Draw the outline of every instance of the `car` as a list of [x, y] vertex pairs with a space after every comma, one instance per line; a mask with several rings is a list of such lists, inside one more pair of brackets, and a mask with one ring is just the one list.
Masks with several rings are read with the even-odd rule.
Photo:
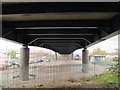
[[50, 60], [46, 60], [46, 62], [50, 62]]
[[4, 66], [0, 66], [0, 71], [3, 70], [5, 70], [5, 67]]
[[30, 59], [29, 62], [31, 64], [36, 63], [35, 59]]
[[14, 66], [18, 66], [19, 68], [19, 63], [16, 61], [11, 61], [10, 63]]
[[51, 59], [49, 59], [49, 62], [53, 62], [53, 60]]
[[30, 59], [29, 62], [30, 64], [37, 63], [37, 60], [35, 59]]
[[5, 61], [7, 67], [13, 66], [12, 65], [9, 61]]
[[7, 61], [3, 61], [5, 62], [0, 62], [0, 66], [4, 66], [9, 67], [13, 65]]
[[38, 60], [36, 59], [34, 59], [34, 63], [38, 63]]
[[33, 61], [29, 61], [29, 64], [33, 64], [34, 62]]
[[42, 60], [39, 61], [40, 63], [44, 61]]
[[12, 65], [15, 65], [19, 67], [19, 63], [17, 62], [13, 62]]

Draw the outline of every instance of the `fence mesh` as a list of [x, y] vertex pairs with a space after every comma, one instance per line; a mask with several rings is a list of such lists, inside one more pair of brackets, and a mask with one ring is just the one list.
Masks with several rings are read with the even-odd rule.
[[[22, 86], [27, 84], [36, 85], [40, 84], [41, 83], [52, 82], [61, 81], [65, 80], [64, 81], [70, 80], [77, 79], [84, 77], [89, 77], [97, 75], [103, 73], [104, 73], [108, 70], [106, 68], [110, 67], [109, 66], [108, 64], [102, 63], [96, 64], [98, 63], [89, 63], [89, 66], [87, 63], [88, 68], [88, 72], [87, 73], [83, 73], [82, 71], [82, 67], [87, 65], [85, 64], [86, 65], [82, 65], [82, 61], [78, 60], [61, 60], [55, 61], [55, 59], [51, 60], [53, 61], [43, 61], [45, 60], [41, 61], [39, 59], [39, 62], [30, 63], [29, 66], [29, 80], [25, 81], [21, 81], [19, 78], [20, 74], [20, 67], [18, 66], [14, 66], [6, 67], [6, 69], [1, 71], [0, 72], [0, 78], [1, 84], [0, 82], [0, 87], [12, 87], [16, 88], [16, 85], [18, 85]], [[31, 50], [30, 52], [35, 52]], [[31, 57], [34, 58], [36, 57]], [[19, 58], [18, 61], [19, 63]], [[31, 61], [31, 58], [30, 59]]]
[[57, 62], [59, 63], [49, 64], [48, 63], [41, 65], [43, 64], [31, 65], [30, 64], [29, 71], [29, 80], [27, 81], [23, 81], [19, 80], [19, 75], [20, 75], [19, 71], [19, 67], [13, 67], [12, 69], [6, 70], [1, 73], [2, 75], [2, 86], [8, 87], [12, 85], [14, 86], [17, 85], [32, 84], [32, 85], [35, 84], [43, 83], [48, 82], [52, 82], [64, 80], [70, 80], [84, 77], [88, 77], [97, 75], [102, 73], [106, 71], [106, 67], [94, 64], [89, 64], [89, 68], [88, 73], [83, 73], [81, 69], [82, 69], [82, 66], [80, 62], [78, 61], [73, 61], [69, 60], [71, 61], [62, 61], [62, 63]]

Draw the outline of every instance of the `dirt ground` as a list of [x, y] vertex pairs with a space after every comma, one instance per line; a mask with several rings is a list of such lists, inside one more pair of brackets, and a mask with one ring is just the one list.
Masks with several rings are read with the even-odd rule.
[[116, 88], [117, 89], [118, 88], [118, 84], [116, 83], [110, 83], [102, 84], [98, 84], [94, 81], [84, 81], [90, 77], [86, 77], [88, 78], [82, 78], [70, 80], [64, 81], [59, 81], [47, 83], [37, 83], [31, 84], [27, 85], [29, 84], [25, 85], [21, 85], [15, 86], [18, 88]]

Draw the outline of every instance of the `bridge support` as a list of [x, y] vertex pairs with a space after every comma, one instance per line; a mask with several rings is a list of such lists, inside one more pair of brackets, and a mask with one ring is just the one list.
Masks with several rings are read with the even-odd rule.
[[71, 55], [71, 60], [75, 59], [74, 58], [73, 52]]
[[25, 81], [29, 80], [29, 48], [27, 46], [23, 46], [20, 50], [20, 80]]
[[71, 54], [61, 54], [60, 57], [61, 60], [71, 60]]
[[84, 73], [88, 73], [89, 65], [88, 52], [87, 48], [84, 48], [82, 51], [82, 72]]
[[57, 62], [57, 52], [55, 52], [55, 59]]

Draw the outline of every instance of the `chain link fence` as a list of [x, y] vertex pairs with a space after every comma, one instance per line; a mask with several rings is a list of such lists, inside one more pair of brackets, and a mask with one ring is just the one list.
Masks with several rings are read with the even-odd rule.
[[[16, 85], [21, 85], [21, 86], [26, 84], [30, 84], [35, 85], [40, 83], [51, 82], [61, 81], [63, 80], [65, 81], [74, 79], [78, 79], [84, 77], [89, 77], [93, 76], [106, 72], [107, 70], [106, 68], [109, 66], [108, 63], [98, 63], [100, 64], [96, 63], [92, 64], [93, 63], [89, 63], [88, 68], [88, 73], [83, 73], [82, 70], [82, 61], [78, 60], [59, 60], [55, 61], [54, 57], [53, 60], [50, 60], [48, 59], [44, 61], [45, 60], [37, 60], [40, 62], [28, 62], [30, 63], [29, 66], [29, 80], [27, 81], [22, 81], [19, 79], [20, 73], [20, 67], [16, 65], [11, 66], [6, 68], [5, 70], [1, 70], [0, 73], [0, 87], [12, 87], [16, 88]], [[34, 58], [37, 56], [33, 55], [34, 57], [31, 57], [35, 59], [37, 58]], [[34, 52], [32, 49], [30, 52]], [[19, 59], [18, 57], [18, 61], [19, 63]], [[31, 60], [31, 58], [29, 59]], [[84, 66], [86, 66], [85, 64]], [[19, 58], [19, 55], [18, 56]]]
[[74, 61], [68, 60], [70, 61], [65, 61], [59, 62], [59, 61], [55, 63], [55, 62], [43, 64], [31, 65], [30, 64], [29, 71], [29, 80], [27, 81], [23, 81], [19, 80], [19, 75], [20, 75], [19, 71], [19, 67], [15, 67], [14, 69], [10, 69], [8, 70], [2, 71], [2, 86], [6, 87], [10, 87], [12, 84], [12, 86], [28, 84], [36, 84], [48, 82], [53, 82], [63, 80], [69, 80], [85, 77], [89, 77], [97, 75], [103, 73], [107, 70], [107, 66], [105, 66], [94, 64], [89, 64], [89, 68], [88, 73], [82, 73], [82, 65], [80, 61]]

